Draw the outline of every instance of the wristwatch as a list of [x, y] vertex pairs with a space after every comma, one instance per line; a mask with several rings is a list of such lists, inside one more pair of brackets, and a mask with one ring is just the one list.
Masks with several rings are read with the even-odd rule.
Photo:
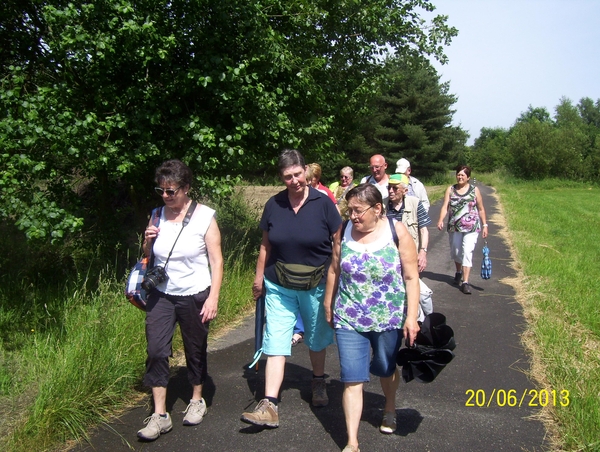
[[421, 248], [421, 250], [425, 251], [427, 254], [427, 248]]

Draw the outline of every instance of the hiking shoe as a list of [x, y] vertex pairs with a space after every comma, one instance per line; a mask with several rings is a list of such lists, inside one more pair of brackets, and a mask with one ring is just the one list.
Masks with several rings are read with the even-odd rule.
[[279, 427], [278, 407], [267, 399], [262, 399], [252, 412], [244, 412], [241, 417], [242, 422], [274, 428]]
[[203, 418], [207, 412], [207, 408], [203, 398], [199, 401], [195, 400], [191, 400], [186, 409], [183, 413], [187, 413], [183, 420], [183, 425], [196, 425], [202, 422]]
[[456, 272], [455, 275], [453, 282], [456, 285], [460, 285], [462, 277], [462, 272]]
[[166, 418], [161, 417], [158, 413], [154, 413], [150, 416], [144, 420], [145, 427], [137, 432], [137, 436], [142, 439], [148, 441], [152, 441], [158, 438], [162, 434], [171, 431], [172, 427], [172, 421], [170, 416], [167, 412]]
[[326, 382], [325, 378], [313, 378], [311, 386], [312, 386], [312, 405], [316, 407], [320, 407], [328, 405], [329, 400], [326, 389]]
[[470, 283], [464, 282], [461, 287], [462, 292], [465, 294], [471, 294], [471, 292], [469, 284]]
[[380, 426], [380, 432], [386, 434], [392, 434], [396, 429], [396, 415], [395, 411], [393, 412], [385, 412], [382, 422]]

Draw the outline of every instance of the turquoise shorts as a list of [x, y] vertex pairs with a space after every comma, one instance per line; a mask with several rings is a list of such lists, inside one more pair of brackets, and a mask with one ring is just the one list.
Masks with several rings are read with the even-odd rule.
[[323, 303], [325, 288], [324, 283], [311, 290], [295, 290], [282, 287], [265, 278], [266, 294], [265, 298], [266, 314], [266, 327], [263, 342], [263, 353], [272, 356], [291, 356], [291, 341], [297, 313], [300, 312], [304, 325], [304, 341], [310, 350], [319, 352], [333, 343], [333, 330], [326, 321]]

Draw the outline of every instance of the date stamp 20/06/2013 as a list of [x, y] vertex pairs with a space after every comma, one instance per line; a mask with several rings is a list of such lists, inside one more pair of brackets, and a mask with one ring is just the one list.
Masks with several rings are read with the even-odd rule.
[[524, 406], [531, 407], [543, 407], [547, 406], [560, 407], [567, 407], [570, 403], [570, 391], [565, 389], [560, 390], [550, 389], [525, 389], [521, 391], [514, 389], [494, 389], [489, 393], [482, 389], [467, 389], [465, 395], [468, 397], [464, 405], [468, 407], [489, 407], [493, 406], [502, 407], [520, 407]]

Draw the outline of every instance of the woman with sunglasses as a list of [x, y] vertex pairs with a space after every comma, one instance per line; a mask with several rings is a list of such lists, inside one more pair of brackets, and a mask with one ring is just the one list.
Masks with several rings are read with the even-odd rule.
[[341, 380], [344, 384], [342, 403], [346, 424], [348, 439], [344, 452], [357, 452], [359, 425], [363, 408], [363, 385], [370, 380], [370, 373], [379, 377], [385, 400], [384, 413], [380, 428], [381, 433], [390, 434], [396, 430], [396, 410], [395, 397], [400, 378], [396, 363], [396, 356], [404, 336], [410, 346], [415, 341], [419, 326], [417, 322], [419, 295], [419, 280], [416, 247], [404, 223], [386, 218], [381, 192], [373, 184], [362, 184], [349, 191], [346, 196], [350, 220], [342, 226], [341, 241], [334, 248], [328, 275], [324, 302], [327, 319], [335, 330], [341, 369]]
[[346, 166], [340, 170], [340, 181], [332, 183], [328, 188], [333, 192], [338, 204], [338, 208], [343, 219], [348, 219], [347, 210], [347, 204], [345, 196], [355, 185], [353, 182], [353, 175], [354, 173], [352, 167]]
[[146, 316], [147, 357], [144, 384], [152, 388], [154, 411], [144, 422], [146, 426], [137, 433], [142, 440], [152, 441], [172, 429], [172, 420], [166, 409], [167, 386], [169, 378], [169, 358], [172, 354], [172, 341], [176, 323], [180, 326], [188, 372], [188, 379], [192, 387], [192, 397], [186, 410], [182, 425], [195, 425], [201, 422], [207, 410], [202, 394], [202, 387], [207, 375], [207, 342], [209, 322], [216, 317], [219, 296], [223, 274], [223, 262], [220, 233], [213, 209], [195, 202], [188, 195], [193, 179], [191, 169], [180, 160], [168, 160], [156, 169], [155, 180], [157, 186], [155, 190], [164, 202], [158, 226], [154, 226], [151, 220], [146, 229], [143, 250], [147, 256], [153, 255], [153, 265], [163, 267], [168, 277], [148, 293]]

